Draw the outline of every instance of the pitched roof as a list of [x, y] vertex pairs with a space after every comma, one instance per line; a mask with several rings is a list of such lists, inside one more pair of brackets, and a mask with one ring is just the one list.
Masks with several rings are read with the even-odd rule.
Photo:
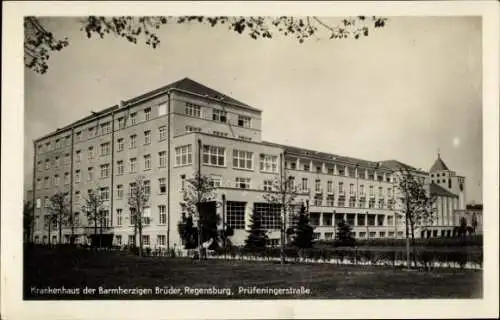
[[416, 171], [422, 173], [426, 173], [422, 170], [421, 170], [409, 165], [396, 160], [384, 160], [386, 161], [381, 161], [382, 165], [382, 166], [387, 167], [395, 171], [403, 169], [403, 170]]
[[452, 193], [438, 185], [434, 183], [431, 183], [430, 186], [430, 193], [432, 196], [436, 196], [455, 197], [459, 198], [458, 197], [457, 195]]
[[438, 153], [438, 157], [432, 166], [430, 170], [431, 173], [439, 171], [445, 171], [449, 170], [445, 163], [444, 162], [441, 158], [439, 154]]
[[145, 93], [137, 97], [125, 101], [125, 104], [133, 103], [142, 99], [148, 96], [171, 89], [176, 89], [196, 94], [202, 96], [207, 96], [211, 98], [219, 100], [255, 111], [262, 111], [244, 103], [222, 93], [214, 89], [208, 87], [202, 84], [191, 79], [187, 77], [162, 87]]
[[[393, 171], [399, 169], [399, 167], [390, 166], [385, 163], [388, 162], [392, 163], [392, 161], [372, 161], [356, 158], [351, 157], [343, 156], [336, 154], [323, 152], [292, 146], [284, 145], [266, 141], [262, 141], [262, 143], [272, 146], [284, 148], [287, 153], [302, 155], [306, 157], [314, 158], [319, 160], [328, 161], [337, 161], [353, 165], [353, 166], [358, 165], [363, 168], [374, 169], [384, 169]], [[410, 166], [394, 161], [409, 168], [412, 168], [412, 170], [418, 170]]]

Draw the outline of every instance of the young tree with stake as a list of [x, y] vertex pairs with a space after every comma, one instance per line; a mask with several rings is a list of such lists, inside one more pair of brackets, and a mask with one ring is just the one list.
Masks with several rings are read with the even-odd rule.
[[139, 238], [139, 246], [138, 251], [140, 257], [143, 253], [142, 250], [143, 244], [142, 237], [144, 213], [145, 209], [148, 207], [149, 197], [149, 193], [145, 181], [146, 181], [144, 176], [140, 175], [135, 178], [130, 190], [128, 197], [128, 204], [130, 208], [134, 221], [133, 220], [134, 230], [134, 246], [135, 244], [135, 236], [136, 238], [135, 230], [137, 231]]
[[63, 226], [66, 222], [70, 211], [69, 206], [68, 196], [63, 192], [59, 192], [54, 194], [50, 199], [48, 210], [49, 216], [53, 217], [49, 220], [56, 222], [58, 228], [59, 244], [61, 244], [62, 240], [62, 230]]
[[[97, 238], [98, 230], [98, 223], [100, 224], [100, 228], [101, 232], [100, 237], [102, 238], [102, 226], [103, 216], [104, 212], [103, 201], [98, 191], [99, 190], [89, 190], [88, 194], [84, 201], [82, 208], [87, 215], [87, 222], [93, 221], [94, 237]], [[99, 246], [101, 246], [101, 238], [99, 241]]]

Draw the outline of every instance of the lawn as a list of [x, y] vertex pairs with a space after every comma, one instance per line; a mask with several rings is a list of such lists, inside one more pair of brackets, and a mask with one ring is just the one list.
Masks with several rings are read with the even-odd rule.
[[[466, 270], [410, 271], [385, 267], [363, 266], [343, 266], [324, 264], [288, 264], [283, 266], [268, 262], [230, 261], [212, 260], [198, 261], [186, 259], [172, 259], [164, 257], [140, 257], [109, 252], [96, 252], [80, 250], [60, 250], [41, 248], [32, 248], [25, 253], [24, 270], [24, 299], [183, 299], [187, 298], [208, 299], [223, 299], [232, 298], [242, 299], [263, 298], [274, 299], [279, 298], [292, 299], [303, 298], [326, 299], [362, 299], [437, 298], [482, 298], [482, 271]], [[77, 289], [72, 294], [62, 295], [39, 291], [48, 288], [63, 288], [67, 289]], [[301, 292], [286, 291], [262, 292], [252, 292], [253, 287], [278, 289], [299, 288], [303, 287]], [[208, 289], [219, 288], [218, 294], [193, 291], [202, 288]], [[115, 290], [99, 294], [99, 287]], [[95, 293], [87, 292], [83, 293], [84, 288], [96, 289]], [[123, 289], [142, 288], [124, 293]], [[247, 292], [239, 292], [240, 287], [245, 288]], [[157, 288], [165, 289], [163, 293], [157, 292]]]

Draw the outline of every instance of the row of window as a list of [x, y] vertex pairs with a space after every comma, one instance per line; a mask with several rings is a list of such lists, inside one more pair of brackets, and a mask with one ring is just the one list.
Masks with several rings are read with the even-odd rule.
[[[101, 135], [105, 135], [111, 133], [111, 121], [107, 121], [102, 123], [93, 125], [87, 128], [87, 138], [89, 139]], [[39, 153], [43, 151], [43, 147], [45, 146], [45, 151], [49, 151], [56, 150], [63, 147], [71, 145], [71, 138], [69, 134], [63, 138], [56, 138], [54, 145], [49, 141], [38, 145], [38, 151]], [[132, 112], [117, 118], [117, 123], [118, 129], [124, 129], [127, 125], [127, 121], [131, 127], [137, 123], [137, 112]], [[151, 120], [152, 114], [152, 108], [147, 108], [143, 110], [144, 115], [143, 120], [147, 121]], [[79, 130], [75, 132], [75, 141], [78, 142], [83, 141], [84, 137], [84, 130]], [[158, 107], [158, 115], [161, 116], [166, 114], [166, 104], [160, 104]], [[165, 139], [165, 137], [162, 138], [160, 133], [160, 140]], [[162, 128], [166, 132], [165, 127]]]
[[[383, 231], [379, 231], [378, 233], [374, 231], [370, 232], [366, 233], [368, 232], [360, 231], [362, 232], [352, 232], [350, 233], [352, 237], [359, 238], [367, 238], [367, 234], [369, 239], [370, 238], [383, 238], [387, 237], [392, 238], [397, 234], [397, 237], [403, 237], [404, 234], [403, 231], [399, 231], [396, 233], [393, 231], [389, 231], [387, 232]], [[334, 232], [325, 232], [324, 235], [324, 239], [327, 240], [333, 240], [334, 236]], [[318, 232], [314, 232], [316, 233], [313, 233], [313, 237], [315, 240], [319, 240], [322, 234]]]
[[[189, 116], [199, 118], [203, 118], [203, 112], [205, 108], [199, 105], [192, 103], [185, 103], [185, 114]], [[223, 123], [229, 123], [227, 113], [226, 111], [218, 109], [212, 109], [212, 120]], [[252, 126], [252, 118], [248, 116], [241, 115], [237, 115], [237, 121], [236, 125], [240, 127], [251, 128]]]
[[[321, 214], [316, 212], [310, 212], [309, 217], [311, 226], [334, 226], [340, 221], [345, 221], [348, 225], [353, 226], [394, 226], [394, 216], [390, 215], [385, 215], [367, 214], [363, 213], [359, 214], [347, 214], [345, 215], [341, 213], [331, 214], [333, 213], [323, 213], [323, 218], [321, 222], [320, 219]], [[398, 216], [396, 222], [399, 226], [403, 224], [403, 220], [401, 216]], [[335, 221], [332, 219], [335, 218]]]
[[[354, 168], [347, 166], [343, 166], [337, 165], [334, 167], [327, 167], [324, 171], [322, 166], [316, 166], [315, 173], [327, 173], [331, 175], [347, 176], [353, 178], [357, 178], [369, 180], [376, 180], [382, 182], [392, 182], [392, 175], [384, 173], [378, 174], [374, 171], [364, 169]], [[311, 164], [303, 164], [299, 169], [296, 162], [289, 162], [287, 167], [292, 170], [301, 170], [311, 172]]]

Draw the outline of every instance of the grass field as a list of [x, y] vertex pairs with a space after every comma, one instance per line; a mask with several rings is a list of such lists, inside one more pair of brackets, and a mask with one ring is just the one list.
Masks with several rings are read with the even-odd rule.
[[[187, 298], [210, 299], [223, 299], [232, 298], [242, 299], [263, 298], [274, 299], [278, 298], [293, 299], [299, 298], [334, 299], [463, 298], [482, 298], [482, 271], [464, 270], [439, 270], [431, 272], [413, 271], [383, 267], [292, 264], [282, 266], [274, 263], [211, 260], [199, 261], [184, 259], [171, 259], [163, 257], [140, 257], [109, 252], [96, 252], [80, 250], [60, 251], [53, 249], [33, 248], [26, 251], [24, 261], [24, 281], [25, 299], [182, 299]], [[254, 286], [260, 288], [300, 288], [309, 289], [311, 293], [282, 292], [277, 295], [263, 293], [259, 294], [239, 293], [239, 287], [250, 288]], [[36, 289], [51, 288], [79, 288], [79, 294], [66, 296], [36, 293]], [[185, 291], [185, 287], [196, 288], [231, 288], [231, 295], [227, 296], [227, 291], [220, 295], [207, 294], [197, 295], [192, 291]], [[98, 294], [98, 287], [107, 288], [134, 288], [151, 289], [151, 293], [144, 289], [140, 296], [139, 291], [122, 294], [110, 293]], [[156, 294], [155, 287], [166, 289], [175, 288], [180, 291], [173, 294]], [[82, 294], [85, 287], [96, 289], [96, 294]]]

